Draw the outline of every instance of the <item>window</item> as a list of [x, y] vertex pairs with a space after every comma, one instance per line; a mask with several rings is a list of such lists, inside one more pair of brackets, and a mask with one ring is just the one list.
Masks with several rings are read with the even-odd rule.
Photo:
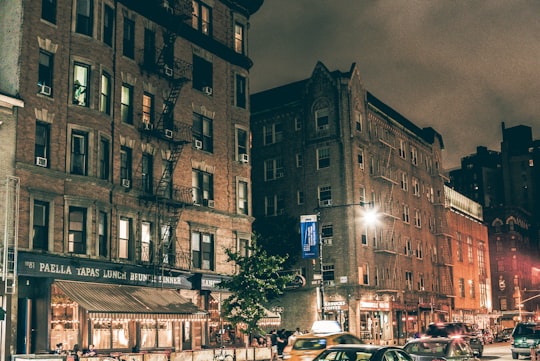
[[411, 181], [412, 183], [413, 192], [414, 196], [420, 197], [420, 184], [418, 179], [414, 177], [413, 176]]
[[50, 151], [49, 147], [50, 133], [49, 125], [45, 123], [40, 122], [36, 122], [35, 137], [35, 151], [34, 149], [35, 156], [35, 160], [37, 165], [45, 167], [49, 167], [49, 155]]
[[144, 46], [143, 61], [146, 66], [155, 66], [156, 42], [156, 36], [155, 31], [151, 30], [152, 29], [145, 28], [144, 35]]
[[196, 231], [193, 231], [191, 235], [191, 243], [192, 253], [193, 267], [197, 269], [214, 270], [214, 235], [209, 233], [205, 233]]
[[130, 248], [131, 238], [131, 219], [123, 217], [121, 217], [119, 223], [119, 233], [118, 258], [123, 259], [129, 259]]
[[242, 54], [244, 54], [245, 50], [244, 49], [244, 25], [237, 22], [236, 24], [235, 22], [235, 32], [234, 47], [236, 52]]
[[[331, 239], [333, 236], [333, 225], [331, 224], [326, 224], [321, 226], [321, 236], [323, 239], [323, 240], [327, 239]], [[327, 244], [326, 241], [325, 244]]]
[[107, 73], [103, 71], [101, 78], [101, 83], [100, 106], [100, 111], [108, 115], [111, 115], [111, 76]]
[[419, 228], [421, 228], [421, 211], [419, 209], [415, 209], [414, 218], [414, 225]]
[[410, 222], [409, 213], [409, 206], [407, 205], [403, 205], [402, 212], [402, 220], [403, 222], [408, 223]]
[[283, 162], [282, 158], [278, 158], [276, 159], [270, 159], [265, 161], [264, 163], [265, 181], [269, 181], [278, 179], [283, 177], [284, 175]]
[[321, 204], [324, 205], [331, 205], [332, 201], [332, 193], [331, 186], [320, 186], [318, 190], [318, 198]]
[[134, 38], [135, 34], [135, 23], [131, 20], [124, 17], [123, 46], [123, 55], [131, 59], [134, 59], [134, 52], [135, 42]]
[[475, 289], [475, 285], [474, 280], [469, 280], [470, 294], [470, 298], [475, 298], [476, 294]]
[[110, 141], [106, 138], [102, 137], [100, 138], [99, 159], [99, 178], [105, 180], [109, 180], [110, 170]]
[[316, 127], [317, 131], [323, 131], [328, 129], [329, 127], [329, 112], [327, 108], [319, 110], [318, 109], [315, 113]]
[[133, 87], [129, 85], [124, 83], [121, 90], [121, 116], [122, 122], [129, 124], [133, 124]]
[[103, 23], [103, 42], [107, 45], [112, 46], [113, 42], [114, 26], [114, 13], [113, 9], [109, 6], [105, 4], [104, 6]]
[[400, 139], [399, 142], [399, 146], [398, 153], [399, 151], [399, 156], [404, 159], [406, 158], [406, 146], [405, 141], [404, 141]]
[[323, 271], [322, 277], [325, 284], [329, 285], [333, 285], [335, 282], [335, 269], [333, 264], [324, 264], [322, 268], [322, 273]]
[[49, 22], [54, 24], [56, 23], [57, 5], [57, 1], [55, 0], [42, 0], [42, 5], [41, 18]]
[[127, 188], [131, 187], [132, 165], [132, 151], [129, 147], [122, 146], [120, 152], [120, 171], [121, 185]]
[[161, 255], [160, 257], [163, 264], [173, 265], [175, 261], [175, 254], [174, 245], [173, 238], [174, 240], [173, 233], [173, 229], [171, 225], [167, 223], [161, 225], [160, 238], [161, 236]]
[[474, 259], [473, 252], [473, 243], [472, 238], [471, 236], [467, 236], [467, 248], [468, 262], [472, 264]]
[[106, 212], [100, 211], [98, 217], [98, 229], [99, 251], [99, 256], [104, 257], [108, 257], [109, 255], [108, 248], [109, 250], [109, 241], [108, 234], [109, 236], [108, 227], [108, 215]]
[[206, 91], [209, 96], [208, 92], [212, 91], [213, 83], [213, 64], [207, 60], [203, 58], [193, 54], [193, 71], [192, 84], [193, 88], [202, 91]]
[[298, 168], [303, 167], [303, 154], [299, 153], [297, 153], [296, 156], [296, 167]]
[[248, 205], [248, 183], [245, 181], [239, 181], [238, 184], [238, 213], [247, 215], [249, 214]]
[[244, 76], [237, 74], [236, 77], [236, 96], [235, 98], [236, 102], [236, 106], [240, 108], [246, 108], [246, 79]]
[[141, 249], [140, 258], [142, 262], [151, 262], [151, 252], [152, 248], [151, 239], [151, 223], [144, 221], [141, 224]]
[[421, 242], [419, 240], [417, 244], [416, 257], [419, 259], [423, 259], [423, 246]]
[[248, 257], [250, 253], [249, 246], [250, 248], [250, 243], [249, 239], [245, 239], [241, 238], [239, 239], [238, 252], [241, 257]]
[[353, 114], [354, 115], [355, 127], [356, 131], [362, 132], [362, 114], [359, 110], [355, 110]]
[[411, 240], [409, 239], [407, 239], [405, 243], [404, 255], [405, 254], [407, 256], [413, 256], [412, 245]]
[[411, 146], [411, 161], [413, 165], [418, 165], [418, 150], [414, 147]]
[[48, 96], [53, 96], [53, 69], [54, 59], [53, 54], [40, 49], [39, 56], [38, 81], [38, 92], [43, 95]]
[[330, 165], [330, 148], [328, 147], [323, 147], [325, 148], [321, 148], [317, 149], [318, 169], [328, 168]]
[[193, 113], [193, 119], [192, 134], [194, 141], [195, 148], [201, 149], [208, 152], [213, 152], [213, 123], [212, 119], [206, 117], [200, 114]]
[[68, 243], [68, 252], [78, 254], [86, 254], [86, 209], [84, 208], [69, 206], [69, 220]]
[[153, 156], [148, 153], [143, 153], [142, 158], [142, 165], [141, 169], [142, 175], [142, 189], [144, 193], [153, 194]]
[[302, 128], [302, 122], [300, 118], [299, 117], [295, 117], [294, 121], [295, 127], [295, 131], [300, 131]]
[[207, 206], [213, 205], [214, 200], [213, 187], [213, 175], [209, 173], [194, 169], [192, 172], [192, 182], [194, 202], [196, 204]]
[[277, 215], [277, 195], [273, 195], [269, 196], [265, 196], [265, 216], [273, 216]]
[[480, 275], [486, 276], [487, 272], [486, 268], [485, 255], [485, 248], [483, 242], [482, 243], [480, 240], [477, 254], [478, 262], [478, 267]]
[[244, 129], [240, 128], [236, 128], [236, 137], [237, 147], [236, 156], [238, 161], [240, 161], [244, 162], [246, 158], [245, 158], [248, 154], [248, 133], [249, 132]]
[[359, 283], [365, 285], [369, 285], [369, 265], [367, 264], [363, 264], [358, 268], [359, 272]]
[[87, 161], [88, 147], [87, 142], [89, 134], [77, 131], [73, 131], [71, 137], [71, 159], [70, 172], [73, 174], [83, 175], [87, 175]]
[[456, 252], [457, 260], [461, 262], [463, 261], [463, 247], [462, 236], [460, 232], [457, 232], [457, 247]]
[[404, 191], [408, 191], [408, 177], [407, 173], [403, 172], [401, 174], [401, 189]]
[[268, 145], [276, 143], [281, 142], [283, 138], [283, 126], [281, 122], [278, 122], [273, 124], [264, 126], [263, 129], [264, 145]]
[[459, 296], [463, 298], [465, 297], [465, 287], [464, 280], [463, 278], [459, 278], [458, 281], [458, 288]]
[[358, 164], [361, 169], [364, 169], [364, 154], [363, 149], [359, 149], [358, 152], [357, 156], [357, 160]]
[[48, 251], [49, 231], [49, 204], [45, 202], [38, 201], [34, 201], [33, 214], [33, 230], [32, 249], [38, 250]]
[[82, 34], [90, 36], [94, 35], [93, 34], [93, 0], [77, 0], [76, 17], [76, 32]]
[[148, 129], [152, 129], [154, 122], [154, 95], [145, 92], [143, 95], [142, 106], [142, 121], [147, 128]]
[[300, 205], [304, 204], [305, 201], [304, 196], [304, 192], [302, 191], [297, 191], [297, 204]]
[[413, 276], [412, 272], [406, 270], [405, 275], [406, 289], [408, 290], [412, 290], [413, 280]]
[[75, 63], [74, 65], [73, 80], [74, 78], [73, 91], [73, 104], [85, 107], [88, 107], [89, 103], [89, 88], [88, 90], [89, 85], [90, 67], [87, 65], [79, 63]]
[[193, 0], [192, 5], [193, 10], [192, 17], [192, 27], [202, 33], [211, 37], [212, 33], [212, 12], [210, 7], [203, 3], [197, 0]]
[[424, 291], [425, 289], [425, 281], [424, 276], [421, 272], [418, 276], [418, 290], [420, 291]]

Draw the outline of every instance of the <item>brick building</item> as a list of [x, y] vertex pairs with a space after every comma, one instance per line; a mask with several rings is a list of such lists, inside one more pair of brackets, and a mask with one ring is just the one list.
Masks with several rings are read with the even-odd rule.
[[215, 342], [217, 301], [222, 299], [214, 284], [235, 271], [223, 252], [224, 248], [242, 249], [251, 239], [248, 85], [251, 62], [247, 53], [249, 18], [262, 4], [263, 0], [163, 0], [147, 1], [117, 0], [5, 0], [0, 13], [2, 56], [0, 67], [0, 93], [16, 94], [17, 118], [0, 127], [3, 138], [1, 146], [15, 145], [13, 168], [20, 185], [15, 284], [0, 291], [6, 312], [5, 358], [12, 354], [48, 352], [61, 342], [65, 348], [93, 344], [101, 351], [116, 350], [197, 349]]
[[[439, 221], [446, 216], [444, 186], [441, 161], [442, 138], [433, 128], [420, 128], [377, 98], [363, 87], [359, 69], [353, 64], [348, 72], [330, 71], [319, 61], [309, 78], [254, 94], [251, 98], [251, 125], [253, 141], [253, 210], [255, 217], [278, 218], [283, 215], [299, 219], [303, 215], [309, 215], [316, 219], [320, 237], [319, 247], [299, 263], [297, 272], [306, 278], [306, 286], [290, 292], [281, 300], [284, 327], [292, 329], [296, 327], [308, 328], [313, 320], [323, 317], [338, 320], [342, 326], [366, 340], [372, 339], [378, 342], [403, 342], [408, 335], [424, 328], [428, 323], [449, 318], [454, 294], [451, 263], [435, 256], [441, 253], [451, 256], [447, 235], [449, 230]], [[378, 224], [366, 223], [365, 213], [372, 208], [378, 210]], [[290, 240], [290, 252], [302, 252], [300, 240]]]

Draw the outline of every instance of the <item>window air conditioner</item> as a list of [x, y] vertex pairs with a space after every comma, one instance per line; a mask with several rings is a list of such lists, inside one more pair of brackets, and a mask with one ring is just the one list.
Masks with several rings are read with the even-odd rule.
[[169, 76], [167, 77], [172, 77], [173, 75], [173, 69], [167, 65], [164, 65], [164, 71], [165, 75]]
[[201, 149], [203, 148], [203, 144], [202, 141], [198, 140], [195, 140], [194, 145], [196, 149]]
[[323, 207], [331, 206], [332, 204], [332, 200], [330, 199], [326, 199], [328, 200], [321, 200], [320, 202], [320, 206]]
[[173, 136], [173, 131], [169, 129], [165, 129], [164, 135], [166, 136], [164, 137], [171, 138], [172, 140]]
[[36, 157], [35, 162], [35, 164], [41, 167], [47, 167], [47, 158], [40, 157]]
[[247, 154], [241, 154], [240, 157], [240, 162], [244, 163], [248, 163], [249, 161], [249, 155]]
[[207, 87], [203, 87], [202, 90], [206, 95], [212, 95], [213, 91], [214, 90], [210, 87], [206, 86]]
[[128, 188], [130, 188], [130, 180], [128, 179], [122, 179], [121, 183], [123, 187]]
[[47, 95], [45, 96], [50, 96], [51, 94], [51, 87], [46, 85], [41, 85], [40, 88], [40, 94]]
[[153, 124], [151, 123], [146, 123], [145, 121], [144, 126], [144, 130], [149, 131], [153, 129]]
[[214, 200], [208, 200], [207, 202], [207, 206], [211, 208], [214, 208], [215, 204]]

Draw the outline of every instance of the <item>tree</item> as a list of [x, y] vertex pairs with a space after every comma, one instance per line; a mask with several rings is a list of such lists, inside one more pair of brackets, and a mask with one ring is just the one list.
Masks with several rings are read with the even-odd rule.
[[243, 333], [250, 335], [261, 331], [258, 322], [266, 316], [264, 305], [283, 294], [286, 284], [292, 281], [292, 277], [278, 274], [286, 257], [270, 255], [257, 243], [258, 236], [254, 234], [246, 256], [240, 254], [230, 249], [225, 250], [229, 262], [234, 262], [238, 267], [238, 272], [229, 279], [220, 282], [219, 287], [229, 290], [233, 294], [223, 301], [222, 311], [225, 318], [231, 322], [233, 326], [242, 325], [241, 329]]

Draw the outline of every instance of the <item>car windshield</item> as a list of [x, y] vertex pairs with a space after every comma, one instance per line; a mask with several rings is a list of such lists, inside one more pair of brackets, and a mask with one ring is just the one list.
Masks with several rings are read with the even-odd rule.
[[537, 335], [540, 336], [540, 325], [531, 324], [527, 325], [523, 324], [519, 324], [514, 331], [514, 336]]
[[438, 342], [415, 342], [407, 345], [404, 348], [405, 351], [411, 354], [420, 355], [442, 356], [446, 355], [446, 350], [448, 346], [448, 343]]
[[321, 350], [326, 348], [326, 346], [327, 342], [325, 338], [303, 338], [301, 339], [297, 339], [293, 346], [294, 351], [295, 350]]

